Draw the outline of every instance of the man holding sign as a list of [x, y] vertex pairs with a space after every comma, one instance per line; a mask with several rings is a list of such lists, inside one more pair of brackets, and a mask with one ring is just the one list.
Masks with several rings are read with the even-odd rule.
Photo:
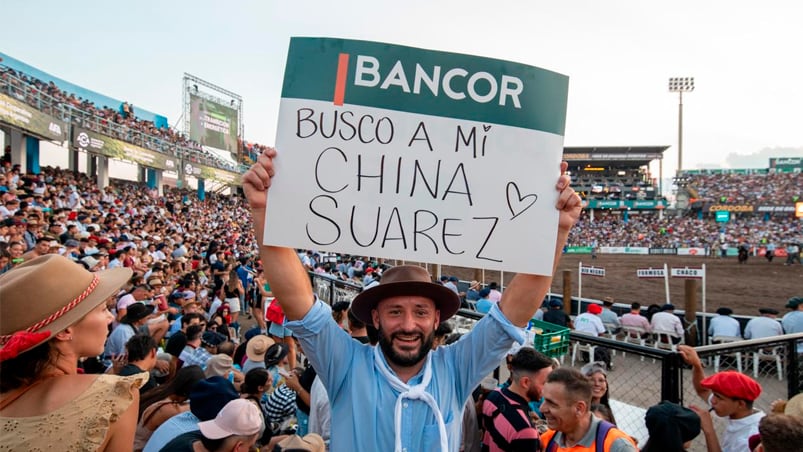
[[[357, 297], [351, 306], [358, 318], [378, 328], [381, 346], [372, 348], [352, 340], [334, 321], [325, 303], [315, 300], [308, 276], [292, 248], [261, 246], [260, 254], [268, 280], [288, 319], [287, 327], [294, 331], [326, 387], [332, 404], [332, 429], [331, 450], [371, 451], [384, 450], [411, 451], [455, 451], [459, 449], [460, 413], [473, 388], [499, 364], [513, 341], [524, 341], [521, 330], [539, 307], [551, 283], [551, 276], [519, 274], [511, 281], [501, 301], [459, 343], [430, 352], [434, 329], [458, 310], [460, 301], [453, 292], [431, 281], [426, 271], [418, 267], [403, 266], [387, 269], [380, 284]], [[270, 148], [258, 158], [258, 162], [245, 174], [243, 187], [253, 214], [257, 239], [262, 244], [267, 193], [275, 172], [273, 162], [278, 153]], [[560, 212], [558, 239], [553, 250], [556, 265], [571, 228], [580, 216], [581, 200], [569, 185], [569, 176], [561, 175], [555, 187], [560, 194], [556, 207]]]
[[[282, 155], [268, 148], [243, 178], [243, 187], [253, 214], [265, 275], [287, 318], [286, 327], [294, 331], [332, 400], [331, 451], [457, 451], [460, 446], [461, 411], [473, 388], [500, 363], [513, 342], [524, 342], [523, 330], [543, 300], [569, 232], [581, 213], [581, 204], [560, 161], [568, 80], [559, 74], [513, 63], [370, 42], [294, 37], [288, 56], [277, 140]], [[356, 254], [517, 271], [500, 302], [457, 343], [431, 351], [435, 329], [457, 311], [461, 303], [456, 293], [433, 281], [422, 267], [397, 266], [384, 272], [380, 283], [357, 296], [352, 303], [352, 314], [379, 329], [379, 347], [370, 347], [354, 341], [334, 322], [326, 304], [315, 299], [307, 274], [292, 247], [323, 248]], [[316, 184], [301, 183], [312, 172]], [[504, 176], [478, 179], [489, 172]], [[270, 210], [266, 208], [270, 186]]]

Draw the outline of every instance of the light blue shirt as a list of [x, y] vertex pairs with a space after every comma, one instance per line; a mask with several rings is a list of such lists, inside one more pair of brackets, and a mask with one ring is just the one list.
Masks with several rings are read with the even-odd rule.
[[[286, 323], [300, 341], [326, 389], [331, 401], [331, 451], [394, 451], [394, 407], [399, 394], [376, 368], [373, 348], [353, 340], [332, 318], [330, 308], [318, 300], [303, 319]], [[432, 378], [427, 388], [440, 408], [446, 427], [450, 451], [458, 452], [461, 441], [462, 410], [472, 390], [501, 362], [514, 341], [520, 343], [524, 341], [523, 331], [509, 322], [495, 303], [490, 311], [460, 341], [432, 352]], [[427, 404], [420, 400], [404, 399], [402, 406], [402, 446], [404, 451], [413, 452], [439, 451], [439, 433], [435, 416]], [[406, 383], [412, 386], [421, 383], [424, 369]]]
[[[793, 311], [788, 313], [783, 317], [782, 322], [783, 329], [786, 334], [790, 334], [799, 333], [803, 332], [803, 311]], [[803, 343], [799, 342], [797, 346], [797, 353], [803, 353]]]
[[159, 452], [168, 443], [181, 434], [196, 430], [198, 430], [198, 423], [200, 420], [190, 411], [186, 411], [170, 418], [155, 430], [143, 449], [143, 452]]
[[491, 299], [485, 298], [480, 298], [476, 303], [475, 307], [477, 312], [484, 313], [482, 314], [487, 314], [495, 303], [490, 300]]

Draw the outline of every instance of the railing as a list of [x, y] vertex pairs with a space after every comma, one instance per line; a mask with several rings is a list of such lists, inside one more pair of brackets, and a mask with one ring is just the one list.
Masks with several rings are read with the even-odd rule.
[[231, 164], [207, 153], [199, 146], [184, 145], [170, 141], [162, 137], [131, 128], [125, 125], [114, 122], [112, 118], [107, 118], [78, 108], [65, 101], [53, 97], [33, 87], [26, 82], [6, 72], [0, 80], [0, 91], [45, 113], [65, 122], [83, 127], [98, 133], [155, 151], [164, 153], [182, 160], [240, 173], [248, 169], [242, 165]]

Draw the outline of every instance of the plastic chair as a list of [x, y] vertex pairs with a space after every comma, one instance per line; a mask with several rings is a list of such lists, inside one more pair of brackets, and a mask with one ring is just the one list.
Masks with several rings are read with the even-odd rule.
[[575, 341], [573, 346], [571, 362], [571, 365], [574, 366], [576, 359], [578, 351], [583, 352], [589, 353], [589, 362], [594, 362], [594, 354], [596, 349], [596, 345], [588, 343], [582, 343], [579, 341]]
[[[655, 330], [653, 334], [655, 335], [654, 348], [659, 349], [670, 350], [677, 353], [677, 345], [684, 343], [684, 338], [673, 331], [669, 331]], [[672, 338], [679, 339], [679, 341], [677, 344], [673, 342]]]
[[[718, 354], [714, 356], [714, 373], [719, 372], [720, 362], [722, 356], [733, 357], [736, 359], [737, 364], [737, 368], [740, 373], [742, 372], [742, 352], [736, 352], [734, 353], [726, 353]], [[731, 343], [740, 341], [743, 339], [740, 337], [724, 336], [713, 336], [710, 341], [711, 344], [716, 344]]]
[[[600, 334], [601, 337], [605, 337], [614, 340], [618, 340], [618, 333], [616, 333], [615, 330], [622, 327], [612, 323], [602, 323], [606, 330], [605, 332]], [[612, 356], [616, 355], [616, 349], [611, 349]]]
[[775, 361], [776, 365], [777, 374], [779, 381], [783, 380], [783, 362], [781, 352], [782, 347], [773, 347], [768, 351], [765, 349], [759, 349], [753, 353], [753, 374], [754, 378], [758, 378], [758, 374], [759, 366], [761, 361]]
[[[648, 333], [644, 328], [632, 326], [623, 326], [622, 329], [623, 334], [622, 341], [626, 343], [634, 344], [636, 345], [647, 346], [647, 338], [643, 337]], [[622, 351], [623, 358], [626, 356], [626, 352]], [[642, 355], [640, 359], [642, 361], [644, 361], [644, 356]]]

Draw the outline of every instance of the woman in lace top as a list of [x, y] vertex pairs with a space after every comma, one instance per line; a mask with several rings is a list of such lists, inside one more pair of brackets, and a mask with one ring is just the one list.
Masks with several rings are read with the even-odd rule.
[[108, 326], [114, 318], [106, 308], [106, 302], [131, 276], [131, 269], [119, 268], [91, 274], [81, 266], [60, 255], [46, 255], [29, 261], [0, 276], [0, 384], [0, 451], [32, 450], [100, 450], [119, 451], [132, 449], [138, 409], [139, 389], [148, 379], [147, 373], [127, 377], [79, 374], [77, 369], [78, 359], [100, 355], [103, 351]]

